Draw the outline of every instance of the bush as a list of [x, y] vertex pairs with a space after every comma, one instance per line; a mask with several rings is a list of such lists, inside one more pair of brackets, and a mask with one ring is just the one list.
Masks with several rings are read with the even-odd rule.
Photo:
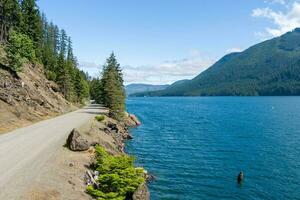
[[22, 67], [23, 64], [27, 62], [36, 62], [36, 57], [34, 47], [34, 45], [32, 41], [27, 35], [23, 34], [17, 32], [12, 30], [9, 34], [9, 42], [6, 48], [8, 62], [12, 70], [17, 72], [21, 71]]
[[99, 184], [99, 188], [97, 189], [92, 186], [87, 186], [87, 193], [99, 200], [124, 200], [127, 196], [132, 194], [145, 180], [143, 174], [144, 173], [142, 168], [134, 168], [134, 158], [130, 156], [125, 155], [115, 156], [109, 155], [103, 147], [97, 146], [96, 149], [96, 155], [95, 170], [99, 171], [99, 178], [96, 180]]
[[100, 122], [104, 121], [105, 120], [105, 116], [103, 115], [99, 115], [95, 117], [96, 120]]
[[47, 79], [52, 81], [56, 81], [57, 76], [55, 72], [48, 70], [46, 72], [46, 77]]

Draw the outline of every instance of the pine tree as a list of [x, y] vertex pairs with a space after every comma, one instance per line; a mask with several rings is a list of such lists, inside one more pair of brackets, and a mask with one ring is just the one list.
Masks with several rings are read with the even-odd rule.
[[45, 73], [47, 78], [58, 83], [65, 98], [70, 101], [78, 103], [82, 103], [85, 99], [89, 98], [89, 93], [88, 76], [83, 72], [78, 69], [76, 58], [73, 51], [71, 38], [67, 36], [65, 30], [61, 30], [51, 22], [48, 22], [44, 14], [40, 14], [39, 8], [37, 7], [36, 0], [0, 0], [0, 43], [5, 43], [6, 58], [10, 68], [17, 72], [22, 70], [22, 65], [27, 62], [30, 63], [36, 63], [38, 62], [44, 65]]
[[99, 104], [102, 103], [103, 103], [102, 100], [102, 89], [103, 91], [101, 84], [101, 80], [97, 78], [95, 78], [91, 80], [89, 84], [90, 95], [92, 100], [96, 100], [94, 101]]
[[7, 41], [10, 29], [13, 27], [17, 30], [20, 24], [21, 16], [20, 7], [18, 1], [19, 0], [1, 0], [0, 3], [0, 42], [5, 42]]
[[82, 103], [83, 103], [83, 100], [87, 99], [89, 96], [89, 87], [88, 83], [85, 79], [82, 72], [78, 70], [77, 69], [76, 73], [74, 86], [77, 99], [77, 102]]
[[41, 57], [40, 53], [43, 35], [43, 26], [41, 17], [40, 12], [36, 4], [36, 0], [22, 0], [21, 5], [22, 16], [21, 25], [21, 29], [20, 29], [24, 34], [28, 35], [33, 42], [35, 46], [36, 50], [36, 53], [39, 58]]
[[125, 109], [125, 94], [123, 82], [123, 77], [120, 65], [117, 61], [115, 56], [113, 52], [108, 59], [106, 63], [103, 68], [102, 78], [101, 80], [102, 92], [101, 90], [103, 104], [109, 108], [110, 110], [110, 115], [115, 118], [119, 120], [122, 120]]

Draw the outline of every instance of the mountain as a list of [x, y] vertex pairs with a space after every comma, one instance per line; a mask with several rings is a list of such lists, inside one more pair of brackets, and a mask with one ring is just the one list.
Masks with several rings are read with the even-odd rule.
[[140, 93], [135, 96], [227, 96], [231, 95], [236, 96], [250, 96], [261, 95], [263, 96], [300, 95], [300, 27], [293, 31], [272, 39], [263, 42], [253, 46], [242, 52], [228, 54], [222, 58], [209, 68], [191, 80], [185, 81], [181, 84], [177, 85], [172, 85], [164, 90], [152, 92]]
[[171, 87], [178, 86], [190, 80], [186, 79], [183, 79], [185, 80], [179, 80], [173, 83], [169, 86], [167, 87]]
[[169, 85], [159, 85], [143, 84], [130, 84], [126, 86], [125, 87], [126, 93], [128, 96], [136, 93], [144, 92], [148, 92], [162, 90], [166, 89]]

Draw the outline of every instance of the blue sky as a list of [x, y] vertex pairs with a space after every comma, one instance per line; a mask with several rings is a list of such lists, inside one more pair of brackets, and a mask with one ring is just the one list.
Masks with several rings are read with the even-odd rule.
[[48, 19], [67, 31], [73, 40], [75, 54], [79, 61], [81, 68], [94, 76], [100, 72], [101, 68], [109, 54], [114, 51], [124, 71], [124, 78], [127, 83], [139, 82], [156, 84], [173, 82], [182, 79], [191, 78], [207, 68], [222, 56], [232, 51], [239, 51], [268, 38], [275, 37], [300, 25], [300, 2], [289, 0], [153, 0], [149, 1], [143, 0], [45, 0], [39, 0], [38, 4], [40, 8], [46, 15]]

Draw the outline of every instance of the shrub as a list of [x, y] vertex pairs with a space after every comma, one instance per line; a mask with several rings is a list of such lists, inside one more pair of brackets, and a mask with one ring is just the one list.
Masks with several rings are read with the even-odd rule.
[[96, 120], [100, 122], [104, 121], [105, 120], [105, 116], [103, 115], [99, 115], [95, 117]]
[[95, 188], [92, 186], [87, 186], [87, 193], [99, 200], [124, 200], [127, 196], [132, 194], [145, 180], [143, 174], [144, 173], [142, 168], [134, 168], [134, 158], [130, 156], [125, 155], [115, 156], [109, 155], [103, 147], [97, 146], [96, 149], [96, 161], [94, 166], [97, 171], [99, 171], [99, 178], [96, 180], [99, 184], [99, 188]]
[[46, 77], [47, 79], [52, 81], [56, 81], [57, 76], [55, 72], [48, 70], [46, 72]]
[[36, 62], [36, 57], [34, 47], [34, 45], [31, 39], [26, 35], [12, 30], [9, 34], [9, 40], [6, 48], [7, 56], [8, 61], [11, 68], [13, 70], [17, 72], [21, 71], [22, 67], [23, 64], [27, 62]]

